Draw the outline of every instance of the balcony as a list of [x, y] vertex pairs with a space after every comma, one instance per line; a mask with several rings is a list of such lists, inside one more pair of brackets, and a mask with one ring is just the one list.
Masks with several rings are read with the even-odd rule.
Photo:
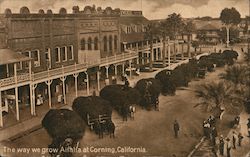
[[16, 80], [14, 76], [2, 79], [0, 79], [0, 88], [5, 89], [3, 90], [10, 89], [16, 87], [16, 85], [20, 86], [29, 84], [32, 81], [33, 84], [44, 82], [48, 80], [55, 79], [65, 76], [69, 75], [73, 75], [73, 74], [82, 72], [87, 70], [88, 68], [96, 66], [103, 66], [121, 62], [128, 60], [133, 59], [138, 57], [138, 53], [134, 51], [130, 50], [127, 50], [127, 53], [123, 53], [118, 55], [115, 55], [110, 57], [102, 58], [99, 63], [95, 60], [84, 63], [76, 64], [58, 68], [45, 71], [31, 74], [31, 78], [28, 73], [17, 74]]
[[111, 57], [101, 58], [101, 62], [100, 66], [103, 66], [112, 64], [121, 62], [132, 59], [137, 58], [138, 58], [138, 53], [136, 51], [130, 50], [125, 50], [129, 53], [124, 53], [112, 56]]
[[[0, 79], [0, 88], [2, 87], [11, 86], [9, 85], [14, 85], [15, 83], [15, 77], [13, 76], [14, 77], [3, 78], [5, 79]], [[23, 73], [25, 74], [21, 74], [17, 75], [17, 83], [24, 83], [24, 84], [30, 80], [29, 75], [29, 73]]]

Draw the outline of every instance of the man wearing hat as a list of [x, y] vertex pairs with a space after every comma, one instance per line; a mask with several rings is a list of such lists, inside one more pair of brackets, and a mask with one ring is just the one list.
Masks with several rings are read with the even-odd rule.
[[222, 157], [224, 154], [224, 143], [225, 145], [223, 135], [221, 135], [219, 141], [219, 152]]

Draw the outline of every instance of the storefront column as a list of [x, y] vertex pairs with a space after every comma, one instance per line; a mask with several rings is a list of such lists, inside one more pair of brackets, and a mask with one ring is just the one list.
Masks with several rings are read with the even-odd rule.
[[49, 80], [44, 83], [46, 83], [48, 87], [48, 91], [49, 103], [49, 108], [52, 108], [52, 104], [51, 93], [51, 85], [53, 80]]
[[14, 71], [15, 85], [16, 85], [15, 90], [15, 96], [16, 110], [16, 118], [19, 122], [20, 119], [19, 110], [18, 95], [17, 79], [17, 66], [15, 62], [14, 65]]
[[91, 94], [90, 93], [89, 88], [89, 77], [87, 72], [85, 70], [84, 72], [86, 75], [87, 89], [87, 95]]
[[119, 65], [115, 64], [114, 64], [115, 76], [117, 76], [117, 66]]
[[97, 74], [97, 90], [100, 91], [100, 71], [98, 69]]
[[74, 79], [75, 77], [75, 92], [77, 98], [78, 96], [78, 79], [79, 73], [75, 73], [76, 74], [73, 74]]
[[108, 69], [109, 71], [109, 66], [105, 66], [106, 70], [106, 76], [107, 80], [109, 77], [109, 73]]
[[66, 93], [65, 84], [66, 76], [62, 76], [64, 77], [60, 77], [61, 82], [62, 80], [63, 88], [63, 96], [64, 104], [66, 104], [67, 103], [66, 98]]
[[129, 75], [131, 79], [132, 75], [132, 66], [131, 63], [132, 65], [132, 60], [129, 60]]
[[[3, 121], [2, 108], [2, 91], [0, 91], [0, 127], [3, 127]], [[5, 105], [6, 105], [6, 104], [5, 103]]]
[[171, 54], [170, 50], [171, 51], [169, 39], [168, 40], [168, 66], [170, 69], [171, 63], [170, 55], [171, 57], [170, 52]]
[[36, 103], [35, 98], [36, 100], [35, 94], [35, 90], [37, 86], [37, 84], [31, 84], [30, 87], [31, 91], [30, 94], [31, 108], [31, 113], [32, 115], [36, 115], [35, 106], [36, 106], [35, 101]]
[[125, 66], [123, 62], [122, 64], [122, 73], [124, 76], [125, 72]]

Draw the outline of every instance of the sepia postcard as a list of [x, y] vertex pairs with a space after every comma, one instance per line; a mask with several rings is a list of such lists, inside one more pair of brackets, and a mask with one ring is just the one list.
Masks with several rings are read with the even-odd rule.
[[225, 157], [250, 157], [250, 21], [250, 0], [0, 0], [0, 157]]

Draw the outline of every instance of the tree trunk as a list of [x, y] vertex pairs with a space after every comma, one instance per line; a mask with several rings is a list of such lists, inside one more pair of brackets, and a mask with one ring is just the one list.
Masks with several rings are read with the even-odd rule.
[[153, 71], [153, 40], [150, 40], [150, 62], [149, 67], [150, 69], [148, 70]]

